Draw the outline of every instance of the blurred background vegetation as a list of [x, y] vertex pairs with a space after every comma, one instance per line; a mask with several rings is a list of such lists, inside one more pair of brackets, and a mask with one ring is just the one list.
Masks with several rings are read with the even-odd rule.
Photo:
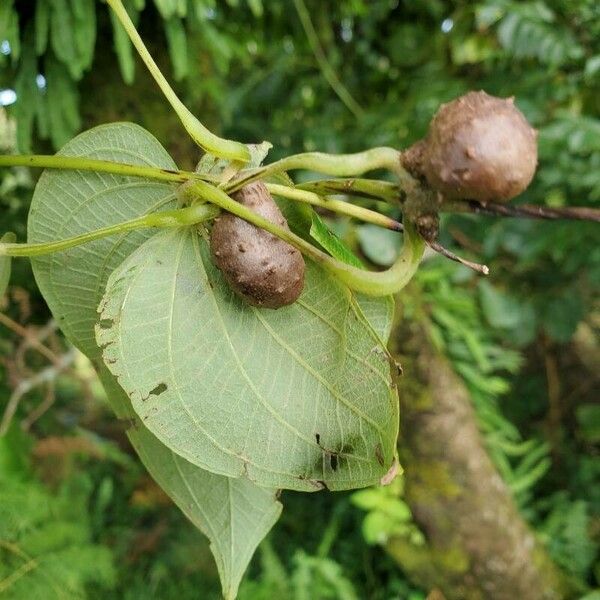
[[[130, 0], [125, 2], [153, 54], [192, 110], [212, 129], [243, 142], [272, 141], [271, 160], [300, 150], [353, 151], [383, 144], [403, 148], [422, 136], [438, 105], [472, 88], [511, 97], [539, 132], [540, 167], [534, 182], [519, 201], [559, 206], [600, 203], [600, 5], [595, 0], [511, 1], [305, 0], [315, 32], [301, 18], [303, 3], [296, 0]], [[490, 265], [492, 275], [486, 280], [438, 257], [428, 257], [412, 285], [398, 299], [400, 321], [418, 324], [430, 344], [447, 357], [469, 394], [487, 450], [523, 516], [571, 582], [572, 597], [600, 598], [600, 237], [597, 224], [523, 221], [454, 215], [443, 218], [441, 241], [459, 253]], [[219, 598], [218, 578], [206, 541], [191, 527], [139, 465], [105, 403], [91, 366], [65, 343], [38, 292], [27, 261], [17, 259], [9, 292], [0, 301], [0, 427], [7, 432], [0, 440], [0, 597], [22, 600], [40, 598]], [[133, 120], [157, 136], [183, 169], [193, 167], [199, 156], [104, 5], [93, 0], [1, 1], [0, 8], [0, 152], [53, 152], [80, 130], [108, 121]], [[341, 494], [283, 494], [284, 516], [258, 551], [240, 592], [240, 599], [425, 599], [432, 588], [395, 561], [390, 542], [401, 538], [417, 550], [426, 539], [411, 513], [400, 478], [392, 487]], [[0, 227], [25, 239], [27, 210], [38, 173], [15, 168], [0, 171]], [[394, 234], [330, 218], [329, 224], [365, 258], [380, 267], [392, 262], [398, 242]], [[392, 344], [403, 357], [402, 324]], [[405, 367], [406, 390], [415, 374]]]

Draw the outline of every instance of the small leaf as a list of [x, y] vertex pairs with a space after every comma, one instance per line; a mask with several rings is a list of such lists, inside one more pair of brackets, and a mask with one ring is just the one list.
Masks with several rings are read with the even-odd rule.
[[50, 27], [51, 31], [50, 42], [55, 55], [59, 60], [68, 70], [73, 79], [78, 80], [82, 77], [83, 70], [79, 54], [78, 54], [75, 36], [75, 20], [70, 3], [66, 0], [51, 0]]
[[360, 268], [364, 267], [363, 263], [354, 254], [338, 236], [333, 233], [316, 212], [312, 211], [312, 221], [310, 229], [310, 235], [316, 241], [333, 257], [347, 264]]
[[36, 54], [39, 56], [43, 55], [46, 51], [49, 33], [49, 27], [50, 7], [49, 0], [37, 0], [34, 20], [35, 34], [35, 46]]
[[535, 334], [537, 323], [536, 315], [531, 303], [499, 290], [486, 281], [482, 280], [478, 283], [479, 291], [479, 296], [483, 313], [487, 321], [494, 327], [510, 330], [514, 337], [514, 341], [519, 345], [530, 341]]
[[168, 20], [176, 14], [179, 8], [178, 4], [178, 0], [154, 0], [154, 3], [158, 10], [161, 16], [164, 20]]
[[174, 80], [179, 81], [186, 77], [188, 73], [188, 53], [186, 32], [180, 19], [175, 17], [165, 22], [165, 32], [167, 40], [169, 53], [174, 72]]
[[567, 289], [546, 301], [541, 308], [542, 324], [547, 333], [556, 341], [564, 343], [568, 342], [574, 334], [578, 324], [585, 317], [585, 307], [581, 296], [578, 290], [572, 289]]
[[50, 136], [54, 147], [60, 148], [78, 131], [81, 125], [81, 120], [79, 112], [79, 96], [76, 84], [70, 76], [64, 64], [56, 60], [51, 54], [47, 54], [45, 62], [46, 67], [48, 120]]
[[391, 266], [397, 258], [400, 247], [400, 237], [398, 233], [370, 224], [360, 225], [357, 229], [357, 234], [361, 249], [369, 260], [375, 264], [381, 266]]
[[96, 39], [96, 17], [95, 0], [71, 0], [71, 8], [73, 13], [75, 26], [75, 42], [77, 53], [82, 71], [87, 70], [91, 64], [93, 59]]
[[[196, 172], [209, 175], [217, 176], [221, 176], [225, 170], [231, 166], [231, 161], [219, 158], [212, 154], [207, 152], [201, 158], [196, 167]], [[244, 168], [251, 169], [259, 167], [267, 156], [272, 146], [271, 142], [264, 141], [259, 144], [247, 144], [250, 154], [250, 160]]]
[[[0, 255], [0, 299], [2, 298], [9, 284], [11, 271], [11, 259], [12, 257], [4, 255]], [[16, 235], [11, 232], [6, 232], [0, 239], [0, 243], [14, 243], [16, 240]]]
[[576, 408], [576, 416], [581, 432], [581, 434], [585, 441], [591, 444], [596, 444], [600, 443], [600, 406], [592, 404], [583, 404]]
[[[113, 32], [113, 41], [114, 47], [122, 77], [125, 83], [129, 85], [133, 83], [135, 75], [135, 64], [133, 47], [130, 39], [125, 30], [112, 10], [109, 11]], [[135, 9], [130, 9], [126, 3], [124, 4], [131, 19], [136, 25], [138, 18], [138, 14]]]
[[389, 469], [394, 459], [398, 423], [397, 402], [385, 346], [366, 316], [378, 321], [382, 332], [390, 317], [388, 299], [370, 300], [365, 309], [349, 291], [313, 263], [307, 263], [305, 291], [295, 304], [278, 310], [260, 310], [246, 304], [232, 292], [212, 262], [207, 242], [192, 229], [160, 232], [146, 242], [112, 273], [100, 306], [101, 325], [96, 328], [98, 345], [103, 346], [103, 360], [132, 400], [133, 407], [147, 428], [175, 452], [203, 469], [233, 477], [245, 476], [262, 486], [312, 491], [323, 488], [344, 489], [376, 484]]
[[[3, 0], [0, 4], [0, 41], [6, 40], [10, 44], [12, 64], [16, 64], [19, 59], [21, 49], [19, 31], [19, 17], [17, 12], [13, 5], [14, 0]], [[0, 53], [0, 64], [2, 64], [4, 57]]]
[[29, 27], [25, 37], [26, 42], [20, 64], [15, 83], [15, 89], [17, 96], [17, 101], [14, 106], [14, 111], [17, 123], [17, 143], [18, 149], [22, 152], [27, 153], [31, 152], [31, 141], [33, 132], [35, 109], [35, 98], [39, 91], [36, 86], [37, 62], [33, 46], [32, 33], [32, 28]]
[[249, 6], [254, 16], [254, 17], [258, 18], [262, 17], [264, 10], [262, 2], [262, 0], [247, 0]]

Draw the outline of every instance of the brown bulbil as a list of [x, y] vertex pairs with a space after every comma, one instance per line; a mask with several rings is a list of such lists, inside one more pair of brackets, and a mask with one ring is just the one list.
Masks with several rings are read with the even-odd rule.
[[[255, 306], [271, 308], [278, 308], [294, 303], [303, 290], [305, 265], [301, 253], [292, 246], [268, 232], [253, 225], [227, 212], [215, 220], [211, 235], [211, 250], [215, 264], [221, 271], [232, 289], [249, 303]], [[241, 204], [249, 208], [261, 216], [285, 229], [289, 229], [287, 222], [265, 186], [262, 182], [255, 182], [245, 186], [232, 197]]]
[[427, 137], [408, 149], [403, 156], [403, 162], [407, 169], [416, 174], [424, 176], [432, 187], [442, 192], [446, 197], [501, 202], [507, 201], [524, 191], [532, 180], [537, 164], [537, 134], [514, 104], [513, 99], [501, 99], [480, 91], [468, 93], [449, 103], [442, 105], [432, 120]]

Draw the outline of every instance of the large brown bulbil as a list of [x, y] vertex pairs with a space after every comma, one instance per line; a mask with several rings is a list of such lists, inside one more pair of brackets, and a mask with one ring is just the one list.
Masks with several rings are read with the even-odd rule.
[[[211, 250], [214, 261], [233, 290], [251, 304], [258, 307], [277, 308], [293, 303], [299, 296], [303, 290], [305, 265], [301, 253], [292, 246], [266, 231], [255, 226], [227, 212], [216, 220], [211, 232]], [[245, 186], [232, 197], [240, 203], [249, 208], [261, 216], [285, 229], [289, 229], [287, 222], [265, 186], [262, 182], [255, 182]]]
[[446, 197], [501, 202], [507, 201], [525, 190], [533, 178], [537, 164], [537, 134], [514, 104], [512, 98], [500, 99], [480, 91], [468, 93], [449, 103], [442, 105], [432, 120], [427, 137], [414, 145], [405, 152], [402, 159], [405, 167], [415, 175], [424, 176], [431, 187], [443, 193]]

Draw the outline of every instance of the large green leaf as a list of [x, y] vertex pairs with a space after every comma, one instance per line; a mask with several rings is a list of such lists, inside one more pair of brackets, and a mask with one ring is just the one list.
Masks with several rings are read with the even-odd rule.
[[[36, 258], [32, 261], [37, 282], [49, 306], [70, 341], [91, 358], [98, 370], [110, 403], [118, 417], [132, 424], [128, 432], [129, 438], [150, 473], [194, 524], [209, 537], [219, 570], [226, 598], [233, 598], [242, 575], [255, 548], [282, 512], [274, 490], [262, 489], [243, 479], [232, 480], [203, 471], [172, 452], [145, 429], [132, 409], [130, 401], [99, 359], [100, 352], [95, 342], [93, 328], [98, 319], [97, 308], [109, 275], [131, 252], [154, 233], [150, 231], [138, 231], [96, 241], [58, 254]], [[29, 218], [29, 241], [44, 242], [75, 235], [103, 226], [130, 219], [150, 211], [174, 207], [174, 188], [169, 185], [107, 174], [72, 171], [45, 171], [36, 187]], [[161, 145], [145, 130], [133, 124], [114, 124], [96, 128], [82, 134], [67, 144], [59, 154], [79, 156], [173, 169], [175, 165]]]
[[[42, 174], [34, 192], [28, 222], [28, 237], [30, 242], [47, 242], [76, 235], [133, 218], [152, 211], [175, 208], [175, 189], [172, 185], [135, 178], [83, 171], [47, 171]], [[95, 342], [93, 329], [98, 317], [97, 308], [109, 275], [133, 250], [152, 235], [152, 231], [142, 230], [103, 239], [62, 252], [36, 258], [32, 262], [37, 283], [54, 315], [71, 342], [91, 358], [97, 358], [100, 354]], [[78, 136], [68, 143], [58, 154], [108, 160], [171, 169], [177, 167], [156, 139], [137, 125], [121, 123], [97, 127]]]
[[[369, 322], [354, 295], [313, 263], [307, 264], [305, 291], [295, 304], [275, 311], [252, 308], [233, 294], [211, 261], [208, 243], [191, 228], [160, 232], [147, 241], [115, 270], [108, 282], [96, 338], [104, 350], [103, 359], [131, 399], [134, 408], [146, 426], [167, 446], [194, 464], [225, 476], [246, 476], [260, 485], [305, 490], [354, 488], [377, 483], [393, 464], [398, 423], [397, 400], [384, 344]], [[385, 299], [366, 303], [370, 319], [377, 321], [380, 332], [386, 334], [390, 318], [390, 303]]]
[[277, 490], [260, 488], [245, 478], [229, 478], [214, 474], [199, 468], [171, 451], [144, 427], [132, 409], [128, 398], [104, 366], [99, 373], [111, 404], [128, 407], [128, 415], [133, 425], [128, 431], [128, 436], [146, 468], [157, 482], [170, 496], [189, 519], [209, 538], [220, 576], [224, 596], [227, 600], [235, 598], [240, 581], [257, 546], [273, 526], [281, 514], [282, 506], [277, 500]]

